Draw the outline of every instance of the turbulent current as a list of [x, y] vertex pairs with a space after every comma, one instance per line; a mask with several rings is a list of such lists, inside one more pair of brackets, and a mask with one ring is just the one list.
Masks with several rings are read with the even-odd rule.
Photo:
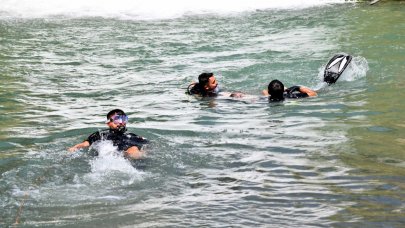
[[[35, 227], [395, 227], [403, 227], [405, 223], [405, 104], [403, 100], [405, 85], [405, 6], [402, 2], [381, 4], [372, 7], [364, 3], [313, 0], [301, 1], [197, 1], [94, 1], [40, 0], [26, 1], [0, 0], [0, 227]], [[75, 153], [68, 153], [67, 148], [81, 142], [97, 130], [106, 128], [105, 115], [113, 108], [122, 108], [129, 116], [129, 131], [147, 138], [152, 142], [145, 148], [147, 158], [137, 161], [128, 160], [107, 140]], [[260, 94], [272, 79], [280, 79], [286, 86], [303, 85], [318, 90], [317, 97], [271, 104]], [[248, 94], [243, 98], [220, 97], [201, 99], [185, 94], [186, 88], [203, 72], [214, 72], [223, 92], [239, 91]], [[329, 86], [322, 82], [323, 70], [329, 59], [338, 52], [353, 55], [352, 62], [336, 84]]]

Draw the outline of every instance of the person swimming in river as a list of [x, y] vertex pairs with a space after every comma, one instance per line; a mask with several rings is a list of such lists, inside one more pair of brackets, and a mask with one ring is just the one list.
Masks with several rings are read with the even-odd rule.
[[269, 101], [271, 102], [284, 101], [285, 98], [298, 98], [313, 97], [318, 95], [315, 91], [303, 86], [293, 86], [285, 89], [285, 88], [282, 82], [278, 80], [273, 80], [269, 83], [268, 88], [268, 90], [264, 90], [263, 89], [262, 94], [269, 97]]
[[[198, 83], [193, 83], [188, 86], [187, 91], [186, 93], [190, 95], [195, 95], [203, 97], [215, 97], [219, 95], [221, 91], [217, 81], [214, 74], [212, 73], [203, 73], [199, 75], [198, 79]], [[228, 96], [231, 97], [239, 98], [243, 96], [243, 94], [239, 92], [233, 92], [231, 93], [223, 93], [222, 95]]]
[[190, 95], [198, 95], [204, 97], [211, 97], [218, 96], [220, 89], [218, 85], [218, 83], [213, 73], [203, 73], [199, 75], [198, 79], [198, 83], [193, 83], [189, 85], [187, 89], [187, 93]]
[[[263, 90], [262, 94], [269, 97], [269, 102], [278, 101], [282, 101], [286, 98], [299, 98], [312, 97], [317, 96], [317, 92], [306, 87], [302, 86], [293, 86], [286, 89], [281, 81], [277, 80], [272, 80], [268, 86], [268, 90]], [[351, 61], [353, 56], [343, 53], [335, 54], [328, 62], [325, 67], [324, 72], [324, 77], [323, 81], [329, 86], [337, 82], [339, 78], [347, 68]]]
[[148, 143], [148, 140], [144, 138], [133, 133], [128, 133], [127, 130], [126, 125], [128, 121], [128, 116], [120, 109], [115, 109], [110, 111], [107, 115], [107, 119], [106, 123], [109, 128], [104, 130], [97, 131], [92, 134], [86, 139], [81, 143], [69, 148], [67, 151], [74, 152], [82, 148], [86, 148], [90, 146], [94, 143], [104, 140], [108, 140], [112, 141], [113, 145], [117, 147], [119, 151], [124, 151], [124, 156], [128, 158], [136, 159], [140, 159], [144, 156], [144, 152], [142, 149], [143, 146]]

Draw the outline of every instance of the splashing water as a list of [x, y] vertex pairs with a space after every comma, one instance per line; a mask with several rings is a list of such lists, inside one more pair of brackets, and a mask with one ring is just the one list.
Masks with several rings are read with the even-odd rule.
[[355, 58], [354, 56], [351, 62], [343, 73], [339, 79], [339, 80], [346, 81], [354, 81], [367, 76], [366, 75], [366, 74], [369, 69], [368, 63], [366, 59], [364, 57], [360, 56], [356, 56]]
[[130, 161], [124, 158], [121, 151], [118, 151], [117, 147], [114, 146], [111, 141], [102, 141], [98, 143], [96, 143], [91, 147], [98, 152], [98, 156], [90, 161], [91, 168], [91, 172], [89, 175], [90, 178], [97, 181], [101, 181], [108, 180], [110, 176], [115, 174], [121, 176], [125, 176], [129, 178], [129, 184], [137, 180], [141, 180], [143, 172], [138, 170], [131, 165]]
[[94, 17], [117, 18], [128, 20], [170, 19], [192, 14], [201, 14], [212, 13], [225, 14], [267, 9], [299, 9], [330, 4], [343, 3], [347, 1], [341, 0], [311, 0], [291, 1], [275, 0], [271, 1], [259, 0], [253, 0], [249, 1], [239, 0], [233, 1], [231, 5], [228, 1], [217, 1], [213, 0], [199, 1], [174, 0], [170, 1], [154, 0], [139, 0], [135, 1], [127, 0], [90, 0], [86, 1], [74, 0], [59, 0], [55, 1], [41, 0], [3, 0], [0, 6], [0, 16], [2, 11], [10, 15], [25, 18], [34, 18], [61, 15], [72, 17]]
[[[355, 56], [357, 57], [353, 57], [351, 61], [347, 67], [339, 78], [337, 83], [340, 81], [354, 81], [364, 77], [366, 77], [367, 72], [369, 69], [368, 63], [366, 59], [364, 57], [360, 56]], [[324, 72], [326, 65], [322, 65], [318, 70], [318, 77], [321, 82], [316, 86], [313, 88], [316, 90], [320, 90], [325, 88], [329, 85], [323, 81], [324, 76]]]
[[[13, 7], [25, 17], [44, 14], [45, 18], [0, 20], [2, 81], [0, 92], [3, 123], [1, 131], [0, 201], [3, 209], [0, 218], [0, 227], [12, 227], [20, 206], [24, 205], [20, 220], [22, 226], [113, 227], [118, 225], [132, 227], [163, 226], [188, 227], [199, 226], [284, 227], [345, 226], [399, 227], [403, 222], [403, 118], [404, 105], [399, 92], [405, 83], [402, 74], [403, 40], [401, 19], [402, 13], [386, 6], [369, 8], [347, 4], [307, 8], [303, 10], [261, 10], [224, 17], [213, 15], [202, 15], [164, 21], [131, 21], [137, 17], [145, 19], [133, 10], [136, 2], [117, 0], [108, 11], [104, 0], [97, 1], [59, 0], [52, 1], [0, 0], [0, 18], [13, 17], [13, 12], [4, 9]], [[272, 78], [279, 78], [288, 85], [301, 84], [313, 87], [322, 81], [323, 68], [317, 69], [342, 47], [355, 57], [340, 80], [315, 99], [301, 99], [274, 106], [265, 101], [251, 102], [220, 99], [201, 100], [185, 95], [183, 87], [205, 69], [223, 74], [218, 80], [225, 90], [260, 93]], [[76, 144], [96, 128], [103, 128], [104, 113], [117, 104], [131, 116], [133, 132], [150, 139], [149, 160], [131, 164], [110, 142], [103, 142], [90, 148], [100, 154], [95, 157], [80, 152], [61, 160], [61, 155], [67, 154], [66, 147]], [[158, 14], [168, 4], [179, 12], [187, 12], [177, 0], [154, 7]], [[71, 19], [81, 14], [91, 15], [97, 13], [101, 17]], [[383, 85], [375, 79], [382, 73], [389, 79]], [[124, 21], [115, 20], [121, 15], [131, 19]], [[89, 11], [77, 7], [87, 5]], [[28, 11], [37, 4], [37, 10]], [[59, 4], [61, 14], [56, 15]]]

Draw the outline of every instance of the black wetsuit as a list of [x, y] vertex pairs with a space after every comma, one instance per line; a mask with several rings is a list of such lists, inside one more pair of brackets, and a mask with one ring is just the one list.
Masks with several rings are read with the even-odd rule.
[[289, 90], [290, 88], [286, 90], [283, 94], [284, 98], [305, 98], [310, 96], [306, 93], [303, 93], [299, 91], [293, 91]]
[[133, 133], [127, 133], [126, 130], [122, 132], [120, 131], [109, 129], [104, 129], [106, 130], [102, 130], [95, 132], [88, 137], [87, 140], [90, 144], [90, 145], [97, 141], [104, 140], [110, 140], [112, 141], [114, 146], [117, 146], [119, 150], [124, 151], [125, 151], [130, 148], [130, 147], [135, 146], [140, 150], [141, 149], [143, 145], [148, 143], [148, 140], [144, 138]]
[[290, 99], [305, 98], [310, 96], [306, 93], [304, 93], [300, 92], [299, 87], [300, 86], [293, 86], [291, 87], [290, 87], [283, 92], [283, 98], [278, 98], [272, 99], [270, 96], [269, 99], [271, 101], [276, 101], [274, 102], [281, 101], [282, 101], [287, 98], [288, 99]]
[[187, 93], [190, 95], [199, 95], [205, 97], [213, 97], [218, 95], [219, 89], [219, 88], [212, 91], [207, 91], [202, 88], [199, 84], [200, 83], [194, 83], [196, 84], [191, 84], [188, 86]]

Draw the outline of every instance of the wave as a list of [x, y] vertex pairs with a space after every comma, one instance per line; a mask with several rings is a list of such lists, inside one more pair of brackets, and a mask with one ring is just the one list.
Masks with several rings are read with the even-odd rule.
[[229, 14], [250, 11], [272, 9], [299, 9], [318, 6], [347, 3], [347, 0], [299, 0], [295, 1], [275, 0], [270, 1], [266, 0], [236, 0], [232, 1], [218, 0], [192, 1], [186, 0], [173, 0], [169, 1], [161, 0], [62, 0], [0, 0], [0, 14], [1, 18], [7, 17], [28, 18], [38, 18], [59, 16], [74, 17], [97, 17], [114, 18], [134, 20], [167, 19], [176, 18], [188, 15], [211, 14], [209, 13], [220, 14]]

